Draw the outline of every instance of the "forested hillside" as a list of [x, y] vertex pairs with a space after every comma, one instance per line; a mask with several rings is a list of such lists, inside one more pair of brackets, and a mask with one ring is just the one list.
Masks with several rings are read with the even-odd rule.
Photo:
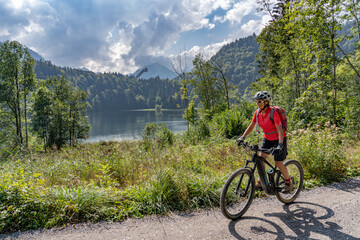
[[231, 84], [237, 85], [240, 94], [244, 93], [244, 91], [251, 83], [255, 82], [259, 76], [257, 65], [255, 61], [255, 57], [259, 50], [259, 45], [256, 41], [256, 35], [254, 34], [245, 38], [239, 39], [234, 42], [228, 44], [221, 48], [211, 59], [211, 61], [214, 61], [221, 66], [229, 80]]
[[[81, 89], [88, 93], [88, 100], [92, 107], [92, 111], [110, 109], [132, 109], [153, 108], [157, 105], [161, 105], [164, 108], [174, 108], [183, 107], [184, 103], [180, 99], [180, 86], [178, 80], [159, 79], [159, 77], [146, 79], [136, 79], [132, 76], [124, 75], [120, 73], [97, 73], [66, 67], [59, 67], [53, 64], [49, 61], [36, 61], [35, 73], [38, 79], [45, 79], [50, 76], [55, 76], [59, 77], [64, 76]], [[245, 89], [259, 77], [259, 75], [255, 60], [255, 57], [258, 52], [259, 46], [256, 42], [256, 34], [237, 40], [224, 46], [211, 58], [224, 72], [230, 84], [238, 87], [240, 96], [243, 94]]]
[[92, 107], [92, 111], [103, 110], [126, 109], [132, 109], [155, 108], [156, 105], [161, 105], [162, 108], [176, 108], [181, 106], [181, 100], [178, 94], [180, 87], [177, 81], [157, 78], [143, 79], [136, 79], [132, 76], [128, 76], [118, 73], [98, 73], [65, 67], [65, 68], [56, 66], [49, 61], [37, 61], [35, 69], [36, 75], [38, 79], [45, 79], [49, 76], [64, 76], [81, 89], [88, 93], [88, 100]]

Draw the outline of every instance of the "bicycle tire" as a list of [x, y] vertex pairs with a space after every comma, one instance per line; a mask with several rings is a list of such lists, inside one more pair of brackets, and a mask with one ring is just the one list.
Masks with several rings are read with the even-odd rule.
[[[231, 174], [224, 185], [220, 198], [220, 207], [223, 214], [226, 218], [233, 220], [241, 217], [248, 209], [252, 202], [254, 196], [255, 188], [255, 182], [254, 177], [250, 170], [245, 168], [237, 170]], [[235, 192], [240, 180], [241, 178], [240, 189], [239, 187], [240, 192]], [[247, 192], [245, 196], [241, 196], [245, 191], [246, 187], [249, 183], [249, 187]]]
[[[304, 175], [303, 169], [301, 164], [297, 161], [292, 159], [284, 162], [284, 164], [287, 168], [291, 179], [292, 179], [294, 186], [293, 190], [288, 193], [277, 192], [276, 195], [279, 201], [284, 202], [282, 203], [288, 204], [294, 202], [300, 193], [303, 185]], [[276, 176], [275, 181], [276, 187], [281, 188], [283, 188], [285, 183], [284, 178], [279, 172]]]

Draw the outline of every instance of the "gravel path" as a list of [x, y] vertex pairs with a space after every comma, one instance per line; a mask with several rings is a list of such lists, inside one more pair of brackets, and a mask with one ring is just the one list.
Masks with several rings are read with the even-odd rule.
[[23, 232], [9, 235], [0, 235], [0, 239], [29, 239], [44, 240], [54, 239], [73, 240], [84, 239], [88, 240], [99, 239], [167, 239], [175, 240], [190, 239], [299, 239], [360, 239], [360, 178], [353, 178], [341, 183], [337, 183], [329, 186], [317, 188], [309, 191], [303, 191], [295, 203], [288, 205], [281, 204], [274, 196], [261, 199], [256, 199], [242, 218], [237, 221], [230, 221], [223, 217], [219, 209], [207, 210], [189, 213], [174, 213], [168, 216], [151, 216], [140, 219], [131, 219], [118, 223], [83, 224], [48, 230]]

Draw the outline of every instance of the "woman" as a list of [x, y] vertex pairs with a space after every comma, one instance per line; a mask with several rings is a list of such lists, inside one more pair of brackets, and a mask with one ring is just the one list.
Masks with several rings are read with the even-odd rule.
[[[262, 140], [260, 149], [266, 149], [266, 150], [274, 148], [274, 158], [276, 165], [279, 169], [283, 175], [285, 179], [285, 185], [282, 191], [284, 193], [290, 192], [294, 186], [290, 178], [288, 171], [283, 162], [286, 158], [287, 154], [287, 149], [286, 132], [283, 128], [279, 114], [277, 111], [273, 111], [273, 119], [270, 118], [271, 112], [271, 105], [270, 107], [271, 96], [269, 92], [265, 91], [257, 92], [253, 98], [255, 99], [258, 107], [254, 115], [251, 123], [241, 137], [236, 141], [241, 144], [245, 139], [252, 131], [255, 127], [257, 122], [262, 129], [264, 133], [264, 137]], [[266, 159], [269, 155], [265, 153], [260, 151], [260, 156]], [[256, 183], [256, 188], [261, 188], [260, 178]]]

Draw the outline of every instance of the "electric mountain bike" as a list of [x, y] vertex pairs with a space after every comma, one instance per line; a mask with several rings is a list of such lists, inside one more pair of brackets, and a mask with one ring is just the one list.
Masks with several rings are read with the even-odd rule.
[[[304, 173], [301, 164], [295, 160], [288, 160], [283, 163], [287, 167], [292, 183], [294, 184], [294, 188], [289, 192], [282, 192], [283, 188], [285, 184], [285, 180], [281, 172], [277, 167], [272, 165], [257, 153], [262, 152], [269, 154], [273, 154], [273, 149], [269, 150], [260, 150], [258, 145], [254, 145], [250, 146], [249, 144], [244, 142], [242, 146], [249, 149], [254, 152], [251, 160], [247, 160], [244, 168], [241, 168], [232, 173], [224, 185], [220, 198], [220, 207], [222, 212], [225, 217], [233, 220], [239, 218], [247, 211], [253, 200], [255, 191], [255, 170], [257, 169], [262, 187], [266, 194], [271, 195], [276, 195], [277, 199], [286, 204], [292, 203], [298, 196], [303, 186]], [[264, 166], [266, 163], [270, 168], [267, 173]]]

